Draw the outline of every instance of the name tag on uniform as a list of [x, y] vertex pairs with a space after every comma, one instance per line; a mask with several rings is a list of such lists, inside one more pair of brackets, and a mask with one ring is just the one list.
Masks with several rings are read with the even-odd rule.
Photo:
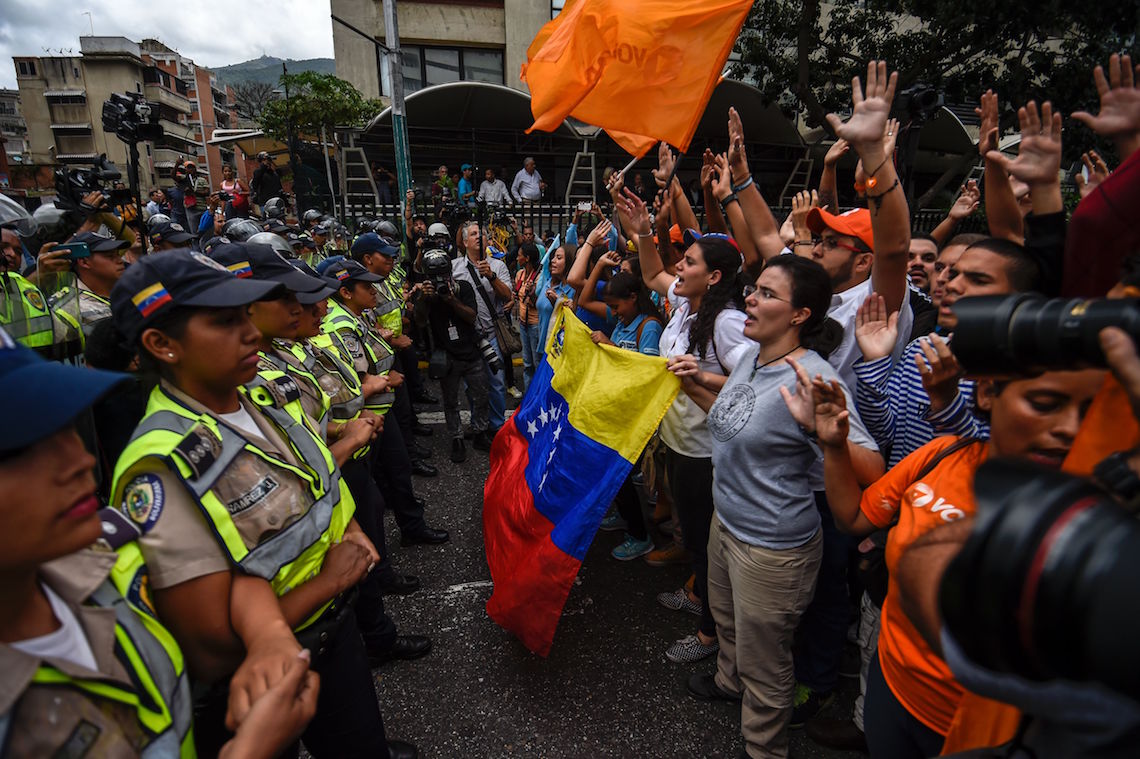
[[457, 328], [453, 324], [448, 326], [447, 334], [450, 341], [458, 341], [459, 335]]

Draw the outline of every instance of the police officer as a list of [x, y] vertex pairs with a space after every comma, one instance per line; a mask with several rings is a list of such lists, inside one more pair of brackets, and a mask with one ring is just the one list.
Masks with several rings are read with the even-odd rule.
[[194, 239], [194, 235], [188, 232], [178, 222], [168, 221], [149, 226], [149, 238], [152, 248], [152, 252], [156, 252], [181, 248]]
[[[140, 532], [137, 544], [156, 603], [184, 650], [209, 663], [216, 650], [230, 646], [235, 614], [229, 600], [236, 587], [252, 584], [276, 596], [281, 613], [300, 641], [313, 650], [313, 665], [323, 684], [316, 714], [302, 738], [315, 757], [415, 757], [414, 745], [387, 740], [352, 607], [355, 588], [379, 557], [353, 517], [354, 504], [329, 449], [305, 416], [296, 382], [286, 374], [266, 375], [251, 389], [243, 387], [257, 376], [259, 332], [249, 320], [247, 305], [280, 292], [280, 284], [240, 277], [200, 253], [181, 250], [154, 254], [128, 269], [111, 294], [116, 326], [138, 350], [142, 367], [159, 375], [144, 417], [116, 466], [111, 501]], [[218, 693], [202, 704], [199, 742], [210, 752], [218, 743]]]
[[[183, 656], [172, 635], [156, 620], [142, 593], [129, 600], [116, 585], [115, 557], [100, 536], [113, 534], [101, 521], [92, 472], [94, 461], [75, 432], [74, 419], [127, 376], [46, 362], [0, 331], [0, 392], [6, 424], [0, 431], [0, 580], [5, 590], [0, 602], [0, 738], [5, 757], [86, 756], [193, 757], [191, 696]], [[267, 650], [256, 643], [235, 678], [232, 716], [239, 726], [237, 737], [221, 750], [228, 759], [274, 756], [296, 738], [316, 707], [317, 677], [307, 672], [307, 655], [276, 660], [277, 674], [265, 667]]]
[[[403, 382], [403, 376], [393, 370], [395, 359], [391, 347], [371, 327], [364, 313], [376, 307], [376, 291], [373, 286], [381, 280], [354, 260], [346, 259], [334, 262], [324, 270], [324, 275], [338, 282], [340, 288], [330, 301], [328, 313], [322, 324], [322, 331], [337, 334], [352, 358], [354, 367], [360, 376], [386, 374], [390, 377], [389, 390], [383, 394], [366, 397], [364, 406], [382, 415], [387, 412], [396, 399], [395, 389]], [[430, 528], [423, 519], [424, 503], [415, 497], [411, 484], [412, 463], [399, 424], [386, 424], [377, 442], [377, 449], [373, 455], [373, 471], [400, 528], [402, 545], [443, 543], [450, 539], [447, 531]]]
[[0, 227], [0, 326], [7, 330], [11, 338], [49, 358], [62, 359], [78, 356], [82, 351], [82, 334], [78, 327], [78, 322], [70, 323], [62, 319], [50, 307], [47, 299], [41, 289], [19, 273], [22, 251], [18, 235], [9, 226]]
[[68, 243], [84, 243], [87, 247], [87, 253], [71, 253], [71, 267], [76, 279], [74, 288], [66, 287], [54, 293], [49, 301], [54, 310], [75, 311], [84, 334], [89, 335], [96, 324], [111, 317], [110, 292], [124, 270], [123, 251], [131, 245], [127, 241], [103, 236], [93, 232], [82, 232], [71, 238]]

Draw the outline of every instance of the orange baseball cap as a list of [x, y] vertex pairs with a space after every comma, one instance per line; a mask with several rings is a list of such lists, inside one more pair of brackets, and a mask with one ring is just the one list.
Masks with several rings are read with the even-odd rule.
[[819, 235], [825, 228], [830, 229], [839, 234], [857, 238], [873, 251], [873, 236], [870, 211], [866, 209], [853, 209], [837, 215], [828, 212], [819, 208], [813, 208], [808, 214], [806, 222], [813, 235]]

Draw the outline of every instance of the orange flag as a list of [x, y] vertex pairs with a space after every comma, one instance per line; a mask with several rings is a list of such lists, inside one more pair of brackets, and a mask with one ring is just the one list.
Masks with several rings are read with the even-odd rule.
[[659, 139], [686, 151], [740, 29], [754, 0], [568, 0], [560, 15], [543, 27], [529, 47], [520, 78], [529, 85], [535, 122], [529, 130], [554, 131], [568, 115], [606, 130], [617, 143], [633, 155], [644, 155]]

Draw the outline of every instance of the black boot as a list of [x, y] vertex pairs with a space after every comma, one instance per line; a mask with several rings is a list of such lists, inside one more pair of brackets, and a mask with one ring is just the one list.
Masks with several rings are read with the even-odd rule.
[[463, 438], [454, 438], [452, 441], [450, 458], [453, 463], [463, 463], [466, 459], [467, 455], [465, 443]]

